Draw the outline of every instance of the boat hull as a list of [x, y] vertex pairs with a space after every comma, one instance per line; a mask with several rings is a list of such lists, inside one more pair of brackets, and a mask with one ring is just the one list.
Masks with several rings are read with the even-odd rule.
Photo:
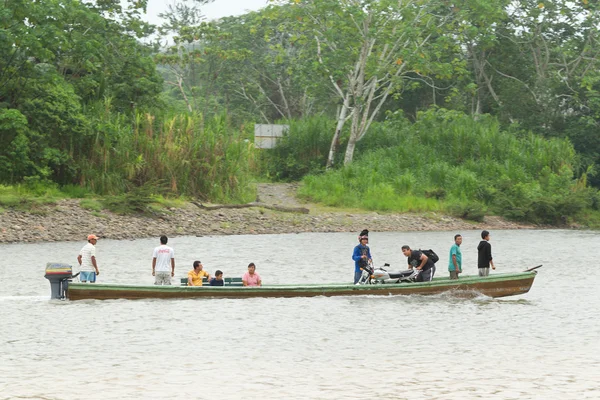
[[333, 296], [376, 295], [382, 296], [399, 295], [432, 295], [447, 292], [463, 297], [473, 297], [480, 294], [491, 297], [502, 297], [523, 294], [529, 291], [536, 275], [536, 271], [510, 274], [495, 274], [488, 277], [464, 276], [457, 280], [450, 280], [446, 278], [437, 278], [430, 282], [368, 285], [335, 284], [291, 285], [267, 285], [260, 287], [222, 287], [152, 286], [109, 284], [69, 283], [67, 297], [72, 300], [97, 299], [101, 300], [114, 299], [146, 299], [153, 298], [162, 299], [185, 298], [242, 298], [265, 297], [300, 297]]

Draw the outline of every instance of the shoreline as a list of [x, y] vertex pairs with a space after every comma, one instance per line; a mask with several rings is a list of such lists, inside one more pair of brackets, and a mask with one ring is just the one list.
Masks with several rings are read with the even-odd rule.
[[155, 237], [165, 234], [170, 237], [183, 236], [201, 236], [298, 233], [309, 232], [360, 232], [363, 228], [372, 231], [454, 231], [486, 229], [490, 230], [507, 229], [542, 229], [549, 228], [528, 224], [521, 224], [493, 216], [485, 217], [483, 222], [473, 222], [435, 213], [422, 214], [333, 211], [321, 211], [309, 206], [310, 213], [306, 214], [283, 212], [258, 207], [235, 209], [204, 210], [190, 202], [179, 208], [170, 208], [157, 217], [135, 216], [121, 216], [105, 210], [100, 213], [81, 208], [77, 199], [67, 199], [43, 207], [34, 213], [6, 209], [0, 216], [0, 243], [38, 243], [64, 241], [83, 241], [90, 232], [106, 239], [127, 240]]

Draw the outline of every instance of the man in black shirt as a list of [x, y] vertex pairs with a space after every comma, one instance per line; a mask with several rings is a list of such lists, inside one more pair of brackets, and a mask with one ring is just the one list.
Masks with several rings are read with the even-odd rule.
[[435, 273], [436, 268], [434, 263], [426, 255], [421, 252], [417, 250], [411, 250], [408, 245], [405, 245], [401, 247], [403, 253], [408, 259], [409, 270], [415, 268], [420, 271], [421, 271], [417, 278], [418, 282], [428, 281], [432, 280]]
[[490, 234], [487, 230], [481, 231], [481, 238], [483, 239], [479, 244], [477, 248], [478, 250], [478, 268], [479, 276], [489, 276], [489, 269], [490, 267], [495, 270], [491, 250], [491, 245], [489, 242], [490, 238]]

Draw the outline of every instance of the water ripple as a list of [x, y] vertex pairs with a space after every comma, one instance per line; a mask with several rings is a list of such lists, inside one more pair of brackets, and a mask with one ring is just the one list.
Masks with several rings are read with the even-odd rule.
[[[493, 299], [483, 296], [467, 299], [450, 295], [393, 297], [367, 296], [360, 297], [269, 299], [193, 299], [171, 300], [49, 301], [49, 284], [43, 277], [45, 261], [73, 260], [81, 244], [67, 243], [0, 246], [7, 258], [18, 262], [0, 266], [0, 281], [13, 283], [0, 287], [0, 399], [254, 399], [519, 399], [600, 399], [600, 385], [597, 378], [600, 367], [600, 326], [594, 305], [600, 303], [600, 273], [594, 265], [600, 254], [600, 233], [561, 231], [499, 231], [494, 234], [495, 263], [501, 271], [519, 271], [526, 265], [544, 264], [530, 294], [513, 298]], [[218, 267], [231, 276], [240, 276], [249, 261], [255, 261], [266, 283], [281, 283], [349, 280], [352, 272], [351, 254], [355, 233], [186, 238], [172, 238], [177, 256], [177, 277], [184, 276], [194, 259], [201, 259], [211, 272]], [[156, 240], [120, 241], [101, 241], [97, 254], [105, 281], [151, 284], [150, 255]], [[436, 249], [441, 257], [450, 246], [452, 235], [444, 232], [371, 233], [374, 258], [404, 267], [397, 243], [408, 243]], [[462, 232], [466, 272], [474, 273], [478, 232]], [[581, 279], [560, 279], [562, 267], [577, 258]], [[24, 276], [21, 284], [14, 282], [14, 267]], [[587, 252], [578, 251], [584, 241]]]

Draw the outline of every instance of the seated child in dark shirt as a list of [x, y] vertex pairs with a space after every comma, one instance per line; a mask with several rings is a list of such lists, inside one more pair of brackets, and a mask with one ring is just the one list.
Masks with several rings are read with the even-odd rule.
[[218, 270], [215, 273], [215, 277], [210, 280], [209, 283], [210, 286], [223, 286], [224, 284], [222, 271]]

